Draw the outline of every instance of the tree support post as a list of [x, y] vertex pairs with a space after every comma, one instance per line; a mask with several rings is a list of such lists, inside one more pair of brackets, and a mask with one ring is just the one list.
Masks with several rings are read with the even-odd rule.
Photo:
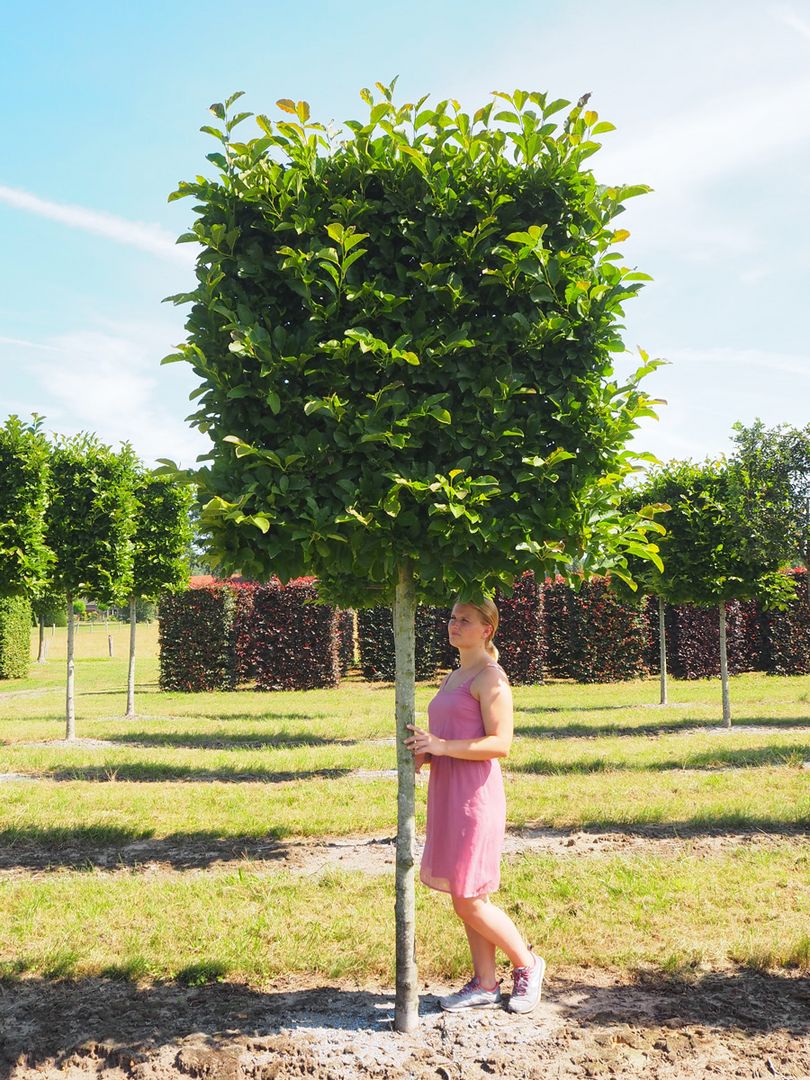
[[726, 611], [725, 602], [720, 602], [719, 607], [720, 664], [721, 672], [723, 719], [725, 726], [731, 728], [731, 716], [727, 654], [726, 623]]
[[136, 635], [136, 599], [133, 594], [130, 598], [129, 610], [130, 624], [129, 659], [128, 666], [127, 700], [126, 719], [135, 719], [135, 706], [134, 702], [135, 690], [135, 657]]
[[67, 675], [66, 698], [66, 740], [75, 739], [75, 713], [74, 690], [75, 665], [74, 658], [74, 630], [75, 626], [72, 593], [68, 592], [66, 597], [67, 603]]
[[396, 670], [395, 702], [398, 780], [396, 866], [396, 980], [395, 1029], [400, 1032], [411, 1032], [418, 1025], [418, 989], [415, 950], [415, 777], [413, 758], [404, 741], [410, 734], [406, 725], [415, 723], [415, 586], [412, 564], [406, 559], [398, 567], [393, 615]]
[[665, 607], [663, 597], [658, 597], [659, 636], [660, 674], [660, 704], [665, 706], [668, 702], [666, 636], [665, 625]]

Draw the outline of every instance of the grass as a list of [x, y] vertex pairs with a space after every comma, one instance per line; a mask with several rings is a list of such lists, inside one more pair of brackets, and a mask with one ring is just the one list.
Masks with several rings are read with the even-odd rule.
[[[35, 665], [28, 679], [0, 683], [0, 771], [28, 778], [0, 784], [0, 848], [7, 871], [0, 871], [0, 975], [94, 975], [133, 979], [173, 978], [192, 986], [229, 977], [264, 982], [283, 972], [308, 972], [338, 978], [392, 977], [393, 881], [331, 871], [306, 879], [278, 869], [259, 872], [240, 847], [269, 838], [394, 834], [397, 783], [384, 774], [395, 767], [392, 687], [349, 679], [336, 690], [295, 693], [167, 694], [157, 688], [156, 626], [139, 627], [137, 719], [124, 720], [128, 627], [111, 624], [115, 656], [109, 659], [104, 629], [79, 629], [76, 678], [78, 735], [102, 744], [59, 745], [64, 733], [64, 631], [56, 630], [46, 665]], [[721, 729], [717, 682], [671, 683], [671, 705], [658, 707], [656, 680], [598, 686], [559, 683], [515, 690], [516, 740], [506, 766], [508, 815], [512, 827], [726, 835], [755, 830], [773, 838], [754, 847], [732, 838], [710, 853], [684, 844], [676, 858], [651, 842], [644, 852], [577, 857], [525, 856], [506, 865], [501, 899], [552, 963], [680, 970], [694, 964], [810, 968], [807, 831], [810, 826], [810, 679], [747, 675], [731, 680], [735, 728]], [[419, 888], [419, 960], [424, 975], [453, 979], [467, 968], [465, 944], [445, 898]], [[164, 867], [116, 868], [116, 853], [137, 842]], [[419, 685], [416, 708], [423, 719], [434, 687]], [[423, 828], [426, 783], [417, 789], [417, 818]]]

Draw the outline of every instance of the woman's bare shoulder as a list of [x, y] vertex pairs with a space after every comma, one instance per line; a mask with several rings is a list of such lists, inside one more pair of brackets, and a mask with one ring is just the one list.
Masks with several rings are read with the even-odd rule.
[[485, 689], [493, 689], [499, 686], [504, 687], [510, 687], [509, 678], [503, 668], [498, 664], [493, 662], [486, 667], [476, 676], [471, 685], [471, 691], [474, 686], [478, 693]]

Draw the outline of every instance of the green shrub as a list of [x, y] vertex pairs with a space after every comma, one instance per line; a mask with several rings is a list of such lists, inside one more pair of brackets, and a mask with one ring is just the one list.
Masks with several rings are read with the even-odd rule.
[[30, 602], [27, 598], [19, 596], [0, 597], [0, 679], [11, 679], [24, 678], [28, 675], [30, 667], [30, 649], [32, 614]]

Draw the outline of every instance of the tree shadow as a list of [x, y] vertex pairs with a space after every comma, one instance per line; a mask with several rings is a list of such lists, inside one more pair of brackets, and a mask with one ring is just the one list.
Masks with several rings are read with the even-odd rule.
[[341, 767], [279, 771], [271, 769], [227, 767], [208, 768], [156, 762], [134, 762], [118, 763], [112, 762], [107, 764], [48, 768], [40, 765], [33, 779], [46, 779], [58, 782], [86, 781], [103, 783], [114, 782], [209, 782], [232, 783], [257, 782], [273, 784], [313, 779], [334, 779], [348, 775], [353, 770]]
[[726, 769], [774, 766], [800, 766], [803, 761], [810, 760], [810, 743], [800, 743], [751, 748], [729, 749], [713, 749], [697, 753], [686, 752], [682, 757], [649, 762], [617, 761], [609, 756], [566, 762], [558, 762], [551, 759], [538, 757], [524, 763], [509, 765], [509, 772], [539, 775], [563, 775], [596, 773], [617, 771], [646, 772], [691, 770], [700, 771], [716, 771]]
[[753, 815], [742, 812], [730, 812], [725, 814], [696, 813], [692, 817], [662, 821], [643, 819], [632, 821], [605, 816], [590, 816], [581, 824], [567, 828], [547, 827], [536, 822], [514, 827], [512, 831], [519, 837], [564, 839], [575, 834], [600, 836], [610, 834], [655, 841], [696, 839], [704, 837], [719, 838], [728, 837], [806, 837], [810, 831], [810, 813], [792, 820], [783, 820]]
[[[15, 1069], [121, 1070], [129, 1076], [137, 1065], [147, 1065], [166, 1049], [180, 1073], [201, 1076], [238, 1076], [246, 1055], [256, 1055], [273, 1071], [280, 1063], [285, 1075], [320, 1075], [324, 1049], [317, 1028], [356, 1034], [390, 1030], [393, 995], [371, 990], [324, 985], [315, 975], [312, 988], [281, 988], [267, 993], [240, 983], [217, 981], [227, 977], [227, 965], [211, 957], [182, 972], [179, 981], [145, 985], [135, 981], [139, 967], [137, 960], [109, 973], [116, 978], [31, 977], [6, 979], [0, 999], [0, 1015], [4, 1036], [0, 1044], [0, 1068], [6, 1077]], [[709, 1039], [725, 1032], [737, 1036], [804, 1037], [810, 1030], [810, 980], [791, 974], [738, 970], [678, 978], [655, 972], [607, 982], [592, 977], [550, 973], [540, 1011], [548, 1004], [563, 1029], [593, 1033], [620, 1024], [657, 1036], [696, 1027]], [[424, 994], [420, 1003], [421, 1025], [412, 1035], [399, 1037], [403, 1075], [412, 1064], [415, 1075], [447, 1075], [435, 1066], [447, 1061], [435, 994]], [[507, 1025], [531, 1042], [540, 1016], [521, 1018], [493, 1012], [491, 1019], [495, 1026]], [[24, 975], [27, 963], [21, 959], [15, 974]], [[456, 1034], [463, 1040], [461, 1023]]]
[[[727, 732], [731, 734], [749, 728], [810, 729], [810, 714], [802, 717], [745, 717], [739, 724], [728, 729], [723, 726], [720, 718], [713, 724], [699, 721], [692, 717], [654, 724], [625, 725], [595, 724], [572, 722], [558, 725], [516, 724], [515, 731], [516, 736], [551, 739], [626, 736], [655, 736], [686, 732]], [[525, 713], [532, 710], [519, 710]]]
[[148, 830], [108, 825], [89, 826], [41, 828], [33, 827], [0, 829], [0, 869], [49, 870], [59, 868], [86, 869], [91, 866], [103, 869], [135, 868], [154, 863], [165, 864], [177, 870], [205, 868], [215, 864], [245, 860], [282, 860], [288, 849], [283, 837], [290, 835], [282, 828], [271, 828], [260, 834], [225, 835], [212, 831], [179, 832], [157, 838]]
[[259, 731], [248, 732], [218, 733], [128, 731], [114, 736], [114, 742], [142, 747], [169, 747], [214, 750], [232, 749], [237, 750], [257, 750], [344, 745], [357, 745], [358, 739], [334, 739], [302, 732], [279, 732], [268, 735]]

